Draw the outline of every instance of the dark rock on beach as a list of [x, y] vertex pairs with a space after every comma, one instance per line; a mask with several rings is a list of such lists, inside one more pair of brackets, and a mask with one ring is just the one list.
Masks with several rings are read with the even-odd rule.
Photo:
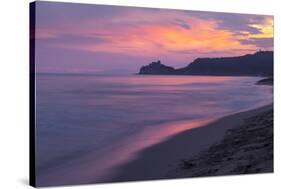
[[273, 77], [269, 77], [269, 78], [262, 79], [257, 82], [256, 84], [259, 85], [273, 85]]

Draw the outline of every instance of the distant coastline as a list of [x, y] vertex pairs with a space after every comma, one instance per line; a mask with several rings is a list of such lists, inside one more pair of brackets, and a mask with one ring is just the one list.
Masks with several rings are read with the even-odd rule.
[[258, 51], [257, 53], [234, 57], [207, 58], [197, 58], [187, 66], [182, 68], [176, 69], [170, 66], [165, 66], [167, 65], [162, 64], [160, 60], [141, 67], [138, 74], [143, 75], [197, 75], [220, 76], [264, 76], [268, 77], [273, 75], [273, 51]]

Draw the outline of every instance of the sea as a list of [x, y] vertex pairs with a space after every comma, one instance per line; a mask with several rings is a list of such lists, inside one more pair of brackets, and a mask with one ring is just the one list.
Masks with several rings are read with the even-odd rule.
[[36, 74], [36, 178], [38, 186], [45, 186], [71, 184], [83, 184], [99, 182], [103, 182], [113, 177], [116, 172], [117, 167], [136, 158], [140, 152], [144, 149], [168, 139], [181, 132], [198, 127], [230, 114], [266, 105], [273, 102], [273, 86], [254, 85], [261, 77], [235, 77], [213, 76], [168, 76], [134, 75], [120, 76], [81, 74]]

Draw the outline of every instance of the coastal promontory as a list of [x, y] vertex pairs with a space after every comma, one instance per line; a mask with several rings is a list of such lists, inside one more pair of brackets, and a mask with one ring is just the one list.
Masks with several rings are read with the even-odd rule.
[[273, 51], [259, 51], [253, 54], [247, 54], [242, 56], [230, 57], [206, 58], [198, 58], [196, 59], [185, 67], [177, 69], [163, 64], [159, 61], [148, 64], [150, 65], [142, 66], [138, 74], [163, 75], [205, 75], [228, 76], [273, 76]]

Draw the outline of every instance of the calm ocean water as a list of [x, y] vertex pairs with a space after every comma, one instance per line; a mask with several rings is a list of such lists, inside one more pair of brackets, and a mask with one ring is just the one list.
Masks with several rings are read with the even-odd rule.
[[56, 75], [38, 74], [36, 79], [36, 162], [38, 185], [44, 185], [71, 184], [97, 182], [104, 180], [114, 174], [114, 166], [134, 158], [137, 152], [146, 147], [162, 141], [167, 138], [181, 131], [202, 125], [213, 119], [235, 112], [268, 104], [272, 102], [272, 86], [258, 86], [253, 84], [261, 78], [251, 77], [224, 77], [190, 76], [102, 76], [80, 75]]

